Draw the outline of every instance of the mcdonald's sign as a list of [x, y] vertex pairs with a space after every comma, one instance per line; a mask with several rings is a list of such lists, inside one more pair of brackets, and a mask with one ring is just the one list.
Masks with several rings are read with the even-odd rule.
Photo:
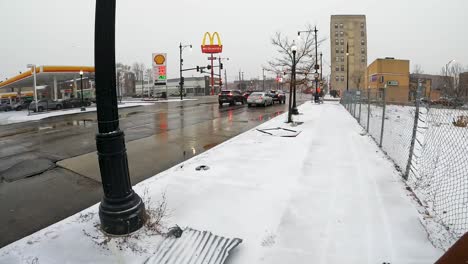
[[[219, 32], [213, 32], [215, 33], [211, 34], [208, 32], [207, 31], [204, 35], [202, 42], [201, 49], [202, 49], [202, 53], [211, 53], [209, 54], [217, 53], [221, 53], [222, 51], [223, 46], [222, 46], [220, 37], [218, 33]], [[214, 40], [215, 36], [217, 39], [217, 44], [214, 44]], [[209, 44], [206, 44], [206, 40], [208, 36], [209, 42]]]

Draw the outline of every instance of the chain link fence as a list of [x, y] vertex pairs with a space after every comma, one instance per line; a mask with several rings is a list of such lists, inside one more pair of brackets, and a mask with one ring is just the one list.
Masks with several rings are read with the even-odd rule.
[[370, 89], [347, 92], [342, 98], [341, 102], [348, 111], [368, 133], [393, 162], [426, 210], [428, 214], [424, 221], [434, 243], [443, 248], [447, 248], [468, 230], [468, 102], [467, 98], [429, 100], [430, 96], [422, 93], [423, 89], [420, 87], [407, 96], [411, 99], [404, 102], [396, 102], [387, 98], [387, 92], [392, 88], [384, 89]]

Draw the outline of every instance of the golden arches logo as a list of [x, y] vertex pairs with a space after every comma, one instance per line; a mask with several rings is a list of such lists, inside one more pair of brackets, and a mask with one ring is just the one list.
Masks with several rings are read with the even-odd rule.
[[[205, 32], [202, 42], [201, 49], [202, 47], [202, 53], [221, 53], [223, 45], [222, 47], [221, 39], [218, 32], [215, 32], [212, 34], [208, 32]], [[206, 44], [207, 36], [209, 40], [209, 44]], [[217, 40], [217, 44], [214, 44], [215, 36]]]

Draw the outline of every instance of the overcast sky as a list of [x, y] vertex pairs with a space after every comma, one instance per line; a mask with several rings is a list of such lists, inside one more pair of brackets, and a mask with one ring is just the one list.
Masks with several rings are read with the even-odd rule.
[[[178, 77], [178, 42], [194, 45], [193, 52], [184, 51], [185, 66], [207, 65], [207, 55], [201, 55], [200, 47], [204, 31], [219, 31], [224, 47], [222, 56], [231, 58], [224, 65], [228, 72], [228, 80], [232, 81], [242, 69], [245, 79], [261, 77], [261, 67], [276, 54], [269, 40], [276, 31], [280, 31], [295, 39], [299, 30], [303, 29], [306, 23], [317, 25], [319, 37], [328, 39], [320, 49], [324, 54], [324, 65], [330, 65], [329, 32], [330, 15], [335, 14], [363, 14], [367, 16], [368, 41], [368, 63], [379, 57], [388, 56], [411, 60], [411, 70], [415, 64], [420, 64], [425, 73], [440, 73], [440, 69], [452, 58], [464, 66], [468, 65], [468, 19], [465, 14], [468, 9], [468, 0], [334, 0], [314, 1], [308, 0], [268, 1], [239, 0], [235, 1], [212, 0], [196, 1], [117, 0], [116, 60], [128, 64], [141, 61], [150, 67], [152, 52], [168, 52], [168, 77]], [[0, 0], [0, 80], [25, 70], [28, 63], [40, 65], [93, 65], [95, 1], [89, 0]], [[197, 76], [196, 72], [185, 74]], [[329, 67], [323, 70], [329, 72]]]

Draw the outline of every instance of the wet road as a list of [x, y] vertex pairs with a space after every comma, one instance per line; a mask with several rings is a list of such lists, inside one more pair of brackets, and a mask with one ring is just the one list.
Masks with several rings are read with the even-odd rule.
[[[97, 131], [96, 112], [50, 118], [39, 121], [0, 126], [0, 176], [5, 176], [7, 171], [15, 177], [0, 181], [0, 247], [12, 242], [75, 213], [99, 201], [102, 193], [97, 165], [97, 156], [93, 153], [96, 149], [95, 144], [95, 135]], [[256, 126], [286, 111], [288, 106], [276, 104], [267, 108], [259, 107], [250, 108], [240, 105], [219, 107], [215, 97], [205, 97], [195, 101], [157, 103], [153, 105], [120, 109], [120, 127], [125, 133], [128, 149], [130, 173], [133, 185], [208, 149], [230, 138]], [[25, 178], [43, 161], [56, 164], [44, 172]]]

